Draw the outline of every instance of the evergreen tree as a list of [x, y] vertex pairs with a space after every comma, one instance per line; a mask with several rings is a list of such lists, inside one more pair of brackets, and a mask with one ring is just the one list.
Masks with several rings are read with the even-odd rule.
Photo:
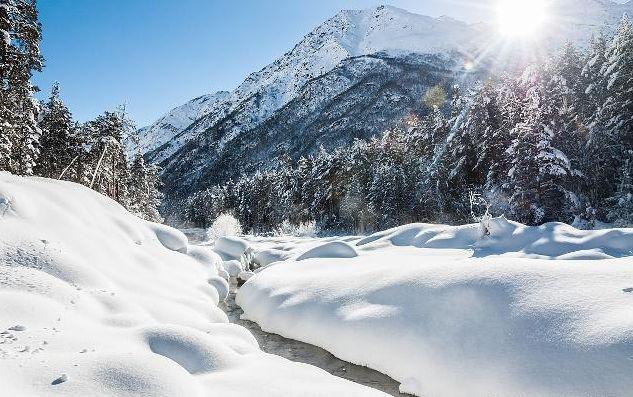
[[629, 152], [628, 157], [620, 168], [617, 189], [615, 195], [609, 199], [611, 206], [609, 213], [609, 220], [619, 227], [633, 227], [633, 152]]
[[11, 35], [12, 27], [10, 7], [13, 5], [5, 0], [0, 3], [0, 170], [13, 170], [13, 164], [12, 159], [13, 145], [15, 141], [14, 120], [12, 119], [13, 111], [10, 101], [8, 81], [13, 59], [13, 53], [11, 43], [12, 39]]
[[161, 196], [158, 190], [159, 184], [158, 169], [154, 166], [146, 166], [144, 159], [140, 152], [137, 152], [130, 168], [130, 172], [128, 193], [130, 198], [129, 205], [129, 211], [146, 220], [154, 222], [162, 222], [162, 218], [159, 213], [158, 209], [161, 200]]
[[607, 51], [606, 61], [602, 69], [603, 75], [607, 81], [608, 98], [604, 107], [605, 111], [606, 132], [618, 137], [621, 144], [622, 157], [633, 145], [633, 27], [628, 17], [624, 15], [617, 32]]
[[90, 187], [115, 200], [127, 207], [129, 203], [127, 190], [129, 177], [129, 170], [123, 144], [123, 139], [134, 127], [122, 111], [108, 112], [87, 123], [86, 128], [91, 135], [91, 147], [89, 153], [89, 161], [94, 164]]
[[48, 102], [44, 104], [39, 125], [42, 132], [42, 136], [40, 141], [41, 147], [41, 151], [39, 161], [35, 171], [37, 175], [52, 178], [59, 178], [63, 171], [75, 160], [77, 155], [79, 154], [74, 130], [76, 126], [72, 119], [71, 113], [60, 98], [60, 88], [58, 83], [54, 83]]
[[43, 60], [40, 54], [39, 47], [41, 32], [35, 0], [3, 0], [0, 9], [0, 78], [0, 131], [4, 137], [0, 139], [0, 167], [16, 173], [28, 175], [32, 174], [39, 152], [39, 141], [40, 131], [37, 124], [38, 114], [38, 105], [33, 96], [37, 89], [30, 82], [33, 72], [42, 70]]
[[606, 98], [591, 126], [587, 147], [588, 156], [590, 160], [589, 169], [588, 192], [590, 199], [598, 208], [598, 216], [602, 216], [607, 210], [607, 199], [613, 196], [616, 187], [614, 182], [617, 178], [617, 171], [625, 161], [625, 153], [633, 148], [633, 81], [633, 29], [626, 15], [622, 20], [615, 36], [608, 46], [606, 53], [606, 59], [601, 69], [603, 79]]
[[579, 89], [581, 93], [581, 98], [576, 98], [576, 102], [578, 106], [584, 122], [588, 129], [595, 120], [595, 116], [606, 99], [606, 82], [602, 72], [604, 66], [606, 61], [607, 41], [603, 34], [591, 37], [588, 51], [583, 60], [583, 66], [579, 83]]
[[509, 172], [511, 195], [510, 201], [515, 219], [528, 224], [538, 224], [559, 219], [561, 209], [566, 207], [565, 202], [567, 198], [566, 182], [571, 172], [569, 161], [565, 154], [554, 146], [556, 120], [551, 104], [547, 103], [542, 80], [544, 72], [540, 70], [528, 69], [523, 79], [528, 87], [524, 107], [523, 120], [513, 129], [512, 133], [514, 140], [508, 152], [512, 166]]

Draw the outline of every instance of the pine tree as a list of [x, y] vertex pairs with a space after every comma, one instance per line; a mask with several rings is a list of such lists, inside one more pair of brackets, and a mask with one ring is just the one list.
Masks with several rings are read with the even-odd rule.
[[603, 75], [607, 80], [607, 89], [609, 93], [609, 97], [604, 107], [609, 116], [606, 120], [606, 128], [607, 132], [617, 136], [622, 145], [623, 154], [633, 147], [633, 27], [626, 14], [622, 19], [617, 32], [607, 51], [607, 59], [602, 69]]
[[89, 160], [93, 166], [93, 174], [91, 180], [90, 187], [115, 200], [127, 207], [129, 203], [127, 190], [129, 177], [129, 170], [123, 144], [123, 138], [133, 129], [133, 125], [126, 117], [124, 111], [108, 112], [87, 123], [86, 128], [91, 136], [91, 148], [89, 154]]
[[615, 36], [608, 46], [606, 53], [606, 59], [601, 69], [606, 99], [600, 108], [591, 127], [587, 147], [587, 156], [590, 160], [588, 173], [589, 177], [588, 183], [590, 200], [598, 207], [598, 217], [605, 213], [607, 205], [606, 200], [614, 194], [618, 168], [624, 163], [627, 151], [633, 149], [633, 82], [633, 29], [626, 15], [622, 20]]
[[39, 153], [39, 129], [37, 125], [38, 105], [33, 96], [37, 89], [30, 82], [33, 72], [42, 70], [43, 61], [38, 46], [41, 39], [41, 27], [39, 23], [35, 0], [2, 0], [0, 8], [0, 152], [0, 168], [21, 174], [31, 175]]
[[141, 153], [137, 152], [130, 167], [130, 174], [128, 192], [130, 198], [129, 211], [142, 218], [145, 218], [145, 209], [149, 199], [149, 190], [148, 171], [143, 157]]
[[559, 219], [561, 209], [566, 207], [567, 191], [565, 187], [567, 179], [571, 173], [569, 161], [566, 155], [554, 145], [556, 118], [551, 104], [547, 102], [543, 81], [544, 70], [536, 70], [531, 68], [527, 70], [523, 78], [527, 88], [527, 94], [524, 105], [523, 120], [513, 129], [512, 133], [514, 140], [508, 152], [512, 166], [509, 172], [509, 186], [511, 190], [511, 197], [510, 202], [515, 219], [528, 224], [538, 224]]
[[[136, 215], [146, 220], [154, 222], [162, 222], [162, 218], [158, 210], [161, 202], [161, 195], [159, 191], [159, 179], [157, 166], [147, 166], [141, 153], [137, 152], [130, 168], [130, 172], [128, 192], [129, 198], [129, 210]], [[206, 213], [207, 208], [201, 209]]]
[[12, 119], [13, 111], [10, 103], [8, 81], [12, 58], [11, 35], [12, 25], [10, 17], [12, 4], [5, 0], [0, 3], [0, 170], [13, 170], [12, 158], [13, 146], [15, 139], [14, 123]]
[[[160, 177], [160, 171], [157, 165], [150, 165], [147, 169], [147, 184], [148, 188], [147, 199], [144, 210], [145, 218], [146, 219], [153, 222], [163, 222], [163, 218], [160, 213], [159, 210], [162, 201], [163, 195], [160, 191], [161, 184]], [[223, 197], [223, 193], [220, 188], [220, 191], [214, 199], [216, 200], [216, 204], [220, 209], [218, 213], [221, 211], [222, 201], [220, 197]]]
[[39, 125], [42, 131], [42, 136], [40, 141], [41, 147], [41, 151], [39, 161], [35, 171], [37, 175], [53, 178], [59, 178], [64, 170], [75, 160], [78, 153], [77, 143], [74, 136], [74, 130], [76, 126], [68, 109], [60, 98], [60, 88], [58, 83], [55, 83], [52, 88], [51, 94], [48, 101], [42, 108], [42, 113]]
[[603, 34], [591, 37], [590, 43], [588, 51], [583, 60], [583, 66], [579, 83], [580, 86], [581, 98], [575, 98], [587, 129], [595, 120], [595, 116], [606, 99], [606, 82], [602, 72], [604, 66], [606, 61], [607, 41]]
[[608, 216], [610, 221], [614, 223], [618, 227], [633, 227], [633, 152], [629, 152], [627, 158], [619, 171], [619, 178], [616, 192], [614, 196], [609, 199], [611, 206]]

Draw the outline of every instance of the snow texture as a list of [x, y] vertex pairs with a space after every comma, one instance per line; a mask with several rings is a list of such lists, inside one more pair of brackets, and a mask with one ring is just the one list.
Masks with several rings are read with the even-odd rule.
[[245, 241], [237, 237], [226, 236], [218, 239], [215, 243], [214, 250], [229, 259], [240, 259], [242, 255], [247, 251], [248, 245]]
[[0, 382], [2, 395], [28, 397], [49, 395], [62, 396], [242, 396], [385, 396], [381, 392], [337, 378], [313, 366], [295, 363], [261, 351], [254, 337], [245, 328], [227, 323], [227, 316], [214, 304], [228, 295], [228, 284], [217, 276], [217, 256], [203, 254], [197, 249], [188, 249], [180, 232], [140, 220], [106, 197], [77, 184], [37, 178], [23, 178], [0, 172], [0, 200], [4, 208], [0, 216]]
[[[278, 262], [256, 273], [238, 292], [237, 302], [245, 311], [244, 318], [258, 323], [264, 330], [323, 347], [341, 359], [376, 369], [401, 382], [401, 391], [421, 396], [480, 397], [549, 397], [630, 396], [633, 389], [633, 314], [631, 310], [633, 285], [633, 229], [581, 231], [564, 224], [547, 224], [541, 227], [528, 227], [499, 218], [482, 225], [450, 226], [418, 224], [403, 226], [363, 238], [345, 238], [348, 244], [355, 244], [359, 256], [351, 258], [318, 258]], [[318, 239], [259, 239], [250, 241], [254, 250], [282, 249], [295, 259], [310, 246], [323, 245]]]

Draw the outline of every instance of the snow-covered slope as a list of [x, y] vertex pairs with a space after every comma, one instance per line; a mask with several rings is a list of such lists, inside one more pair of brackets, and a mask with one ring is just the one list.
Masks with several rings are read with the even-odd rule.
[[335, 377], [315, 367], [296, 363], [262, 352], [253, 336], [244, 328], [228, 323], [226, 315], [217, 306], [219, 300], [225, 297], [227, 284], [217, 276], [218, 256], [207, 249], [188, 246], [186, 237], [175, 229], [139, 220], [113, 201], [81, 185], [40, 178], [23, 178], [0, 172], [0, 396], [145, 396], [149, 397], [256, 396], [386, 396], [380, 392]]
[[485, 225], [490, 235], [486, 237], [480, 225], [451, 226], [418, 224], [403, 226], [360, 239], [352, 237], [335, 242], [331, 239], [262, 238], [250, 239], [256, 258], [274, 257], [278, 260], [251, 277], [238, 293], [237, 302], [245, 311], [244, 317], [258, 323], [264, 330], [320, 346], [342, 359], [378, 370], [401, 382], [401, 391], [421, 396], [456, 397], [629, 397], [633, 388], [633, 309], [633, 229], [581, 231], [562, 224], [528, 227], [497, 218]]
[[[214, 94], [201, 96], [192, 100], [187, 103], [172, 110], [153, 124], [138, 131], [139, 140], [138, 145], [139, 150], [143, 153], [147, 153], [160, 148], [163, 156], [169, 156], [183, 144], [184, 140], [178, 135], [197, 120], [223, 104], [230, 95], [228, 92], [219, 92]], [[133, 155], [136, 148], [130, 141], [128, 151]]]

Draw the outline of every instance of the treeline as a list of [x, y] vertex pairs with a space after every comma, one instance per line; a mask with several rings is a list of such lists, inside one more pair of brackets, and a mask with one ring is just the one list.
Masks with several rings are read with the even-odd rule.
[[162, 221], [158, 209], [160, 202], [158, 171], [154, 166], [147, 166], [139, 152], [129, 164], [123, 143], [125, 139], [134, 139], [135, 128], [122, 109], [107, 112], [82, 125], [74, 121], [70, 112], [61, 99], [59, 85], [54, 84], [49, 100], [43, 104], [39, 103], [34, 96], [38, 89], [31, 84], [32, 73], [42, 70], [44, 61], [39, 49], [41, 32], [35, 0], [3, 0], [0, 4], [0, 171], [8, 171], [17, 175], [36, 176], [73, 181], [87, 186], [114, 199], [139, 216], [152, 221]]
[[184, 215], [189, 222], [207, 226], [219, 213], [232, 212], [247, 231], [264, 232], [276, 229], [285, 221], [296, 225], [313, 220], [323, 229], [365, 232], [416, 221], [456, 223], [472, 221], [472, 193], [477, 195], [493, 214], [502, 215], [527, 224], [536, 225], [551, 221], [561, 221], [589, 228], [601, 222], [610, 222], [620, 226], [633, 226], [633, 30], [630, 22], [625, 16], [612, 40], [599, 36], [592, 39], [588, 49], [581, 51], [568, 44], [553, 58], [528, 67], [519, 75], [498, 77], [481, 83], [470, 92], [462, 93], [456, 88], [452, 96], [452, 112], [447, 116], [435, 108], [428, 116], [421, 119], [412, 116], [381, 136], [330, 152], [324, 150], [295, 162], [283, 158], [277, 168], [244, 176], [237, 180], [196, 193], [186, 202]]

